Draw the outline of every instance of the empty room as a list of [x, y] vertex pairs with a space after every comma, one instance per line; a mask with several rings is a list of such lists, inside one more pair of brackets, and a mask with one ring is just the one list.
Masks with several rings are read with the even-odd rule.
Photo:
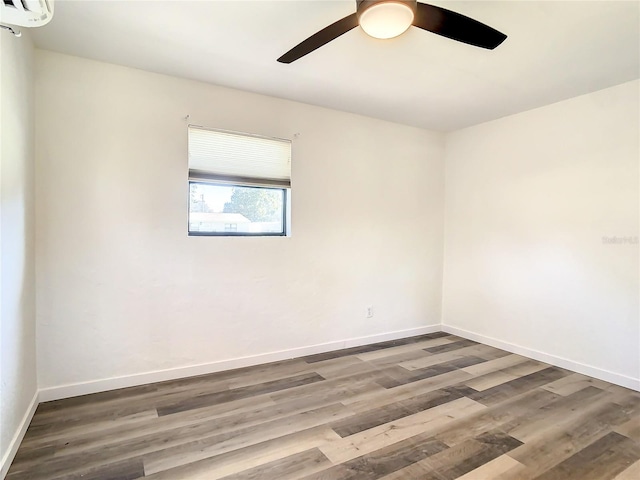
[[0, 480], [639, 480], [640, 474], [640, 1], [326, 0], [5, 0], [0, 3]]

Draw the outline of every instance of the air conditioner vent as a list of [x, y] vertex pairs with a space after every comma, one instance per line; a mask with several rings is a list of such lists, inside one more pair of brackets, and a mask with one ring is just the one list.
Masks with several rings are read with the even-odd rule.
[[26, 27], [38, 27], [46, 24], [52, 19], [54, 8], [54, 0], [3, 0], [0, 4], [0, 23]]

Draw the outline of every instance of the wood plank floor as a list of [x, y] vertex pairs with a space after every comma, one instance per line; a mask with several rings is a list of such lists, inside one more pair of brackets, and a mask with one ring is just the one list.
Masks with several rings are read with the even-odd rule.
[[640, 393], [444, 333], [438, 333], [231, 371], [40, 404], [10, 470], [7, 480], [124, 480], [311, 479], [528, 480], [627, 480], [640, 478]]

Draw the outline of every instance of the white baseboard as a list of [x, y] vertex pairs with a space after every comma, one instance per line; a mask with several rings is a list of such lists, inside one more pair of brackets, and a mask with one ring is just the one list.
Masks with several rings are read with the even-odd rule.
[[0, 462], [0, 479], [4, 479], [16, 454], [19, 447], [38, 406], [39, 402], [39, 396], [38, 391], [36, 391], [28, 408], [24, 415], [17, 431], [9, 444], [7, 451], [4, 454]]
[[256, 355], [184, 367], [180, 367], [125, 376], [40, 389], [39, 396], [41, 402], [54, 400], [152, 383], [200, 375], [278, 361], [374, 343], [437, 332], [441, 330], [441, 324], [434, 325], [336, 341]]
[[489, 337], [449, 325], [442, 325], [442, 331], [517, 354], [521, 355], [546, 363], [612, 383], [618, 385], [635, 390], [640, 392], [640, 379], [627, 376], [585, 364], [561, 357]]
[[39, 402], [54, 400], [162, 381], [172, 380], [278, 361], [342, 349], [442, 331], [498, 348], [619, 385], [628, 388], [640, 391], [640, 380], [560, 357], [448, 325], [437, 324], [428, 326], [348, 339], [285, 350], [197, 365], [182, 367], [93, 381], [66, 385], [42, 389], [36, 392], [0, 464], [0, 480], [4, 479], [35, 412]]

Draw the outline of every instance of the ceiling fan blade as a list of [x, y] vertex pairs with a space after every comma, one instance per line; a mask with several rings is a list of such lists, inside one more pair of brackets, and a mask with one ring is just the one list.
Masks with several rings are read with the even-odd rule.
[[356, 13], [354, 13], [328, 26], [305, 40], [280, 57], [277, 61], [288, 64], [310, 53], [320, 47], [358, 26], [358, 21]]
[[508, 36], [480, 22], [455, 12], [439, 7], [422, 3], [418, 3], [413, 25], [420, 28], [448, 38], [472, 45], [488, 49], [494, 49], [504, 41]]

